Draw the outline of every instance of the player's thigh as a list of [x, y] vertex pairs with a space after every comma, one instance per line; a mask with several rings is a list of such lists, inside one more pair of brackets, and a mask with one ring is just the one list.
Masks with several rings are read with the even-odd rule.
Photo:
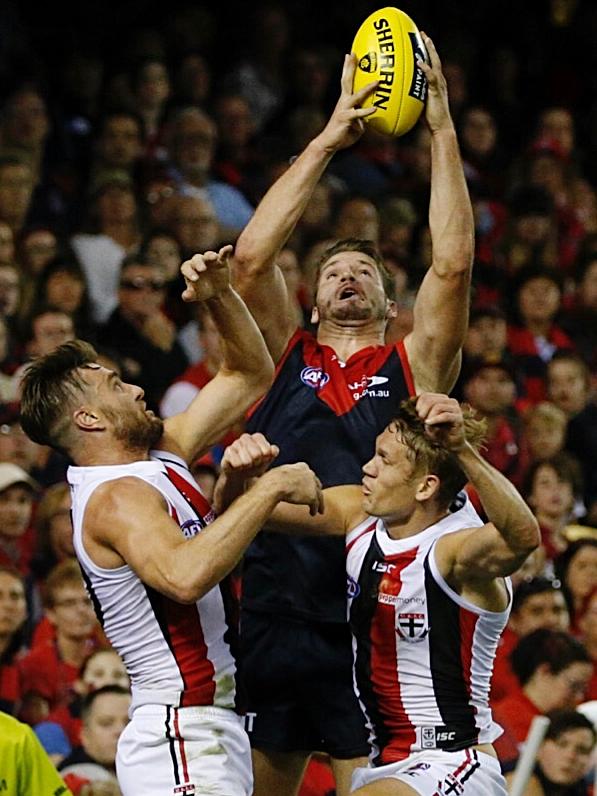
[[310, 755], [306, 752], [281, 752], [254, 748], [252, 752], [254, 784], [253, 796], [270, 796], [274, 794], [281, 796], [294, 796], [298, 793]]
[[336, 783], [336, 792], [337, 796], [348, 796], [351, 792], [351, 788], [352, 774], [356, 768], [367, 766], [367, 757], [358, 757], [350, 759], [340, 759], [331, 757], [331, 765]]
[[381, 779], [351, 792], [351, 796], [420, 796], [420, 792], [403, 783], [399, 782], [394, 779]]

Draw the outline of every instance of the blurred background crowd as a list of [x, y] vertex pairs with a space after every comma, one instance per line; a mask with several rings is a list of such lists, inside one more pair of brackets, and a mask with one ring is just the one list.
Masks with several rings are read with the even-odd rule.
[[[184, 409], [219, 366], [219, 338], [206, 311], [182, 303], [179, 264], [187, 257], [235, 240], [265, 191], [324, 125], [337, 97], [342, 59], [359, 24], [377, 5], [363, 0], [325, 4], [305, 1], [246, 5], [125, 2], [113, 14], [110, 4], [89, 2], [77, 8], [3, 3], [0, 15], [0, 708], [35, 727], [39, 739], [77, 792], [90, 777], [112, 777], [116, 739], [126, 720], [129, 697], [125, 669], [100, 632], [73, 556], [65, 459], [27, 440], [19, 425], [19, 382], [28, 361], [77, 336], [96, 344], [103, 362], [144, 388], [149, 405], [165, 417]], [[497, 718], [507, 728], [498, 749], [505, 768], [512, 768], [533, 716], [558, 710], [535, 772], [547, 795], [552, 782], [581, 788], [596, 738], [592, 726], [574, 707], [597, 696], [597, 290], [597, 8], [590, 0], [463, 0], [450, 4], [421, 0], [400, 4], [435, 41], [442, 59], [475, 215], [476, 245], [470, 328], [456, 394], [489, 420], [487, 458], [516, 484], [539, 519], [544, 544], [516, 577], [513, 615], [498, 655], [493, 694]], [[430, 137], [422, 121], [407, 137], [392, 140], [367, 131], [357, 145], [336, 155], [279, 261], [294, 302], [297, 325], [309, 325], [313, 265], [324, 247], [343, 237], [368, 238], [378, 243], [393, 276], [398, 313], [387, 340], [399, 340], [410, 328], [414, 295], [431, 258], [428, 222]], [[227, 439], [196, 463], [196, 474], [209, 495], [223, 447], [240, 429], [232, 429]], [[334, 787], [323, 768], [304, 784], [304, 795], [320, 796]]]

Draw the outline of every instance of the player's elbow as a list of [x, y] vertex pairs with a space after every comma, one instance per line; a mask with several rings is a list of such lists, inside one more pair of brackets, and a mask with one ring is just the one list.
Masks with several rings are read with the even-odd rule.
[[530, 515], [520, 529], [517, 535], [516, 552], [525, 558], [532, 554], [541, 544], [541, 535], [539, 525], [535, 517]]
[[271, 270], [272, 265], [272, 261], [264, 255], [258, 239], [253, 239], [252, 236], [245, 231], [238, 240], [234, 255], [234, 272], [235, 280], [241, 283], [260, 277], [262, 274]]
[[209, 591], [213, 584], [208, 573], [201, 570], [192, 573], [192, 575], [185, 577], [179, 577], [175, 582], [171, 582], [170, 586], [171, 596], [175, 602], [186, 605], [193, 604], [203, 597]]

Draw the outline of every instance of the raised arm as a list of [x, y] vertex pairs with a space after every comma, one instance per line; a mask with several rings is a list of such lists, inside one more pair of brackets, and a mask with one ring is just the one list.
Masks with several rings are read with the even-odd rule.
[[351, 93], [357, 60], [354, 55], [346, 55], [343, 67], [340, 98], [325, 128], [306, 148], [286, 171], [271, 187], [261, 201], [250, 221], [238, 239], [233, 264], [233, 282], [254, 316], [265, 338], [275, 363], [279, 360], [293, 331], [287, 293], [282, 273], [276, 265], [276, 257], [290, 236], [305, 209], [318, 182], [335, 152], [354, 143], [364, 131], [362, 118], [374, 112], [375, 108], [362, 109], [358, 107], [377, 85], [373, 83], [355, 94]]
[[523, 499], [508, 479], [481, 457], [466, 439], [462, 411], [457, 401], [444, 395], [422, 394], [417, 401], [417, 411], [426, 424], [429, 432], [456, 456], [460, 466], [478, 493], [489, 522], [480, 528], [468, 529], [444, 536], [437, 544], [436, 560], [446, 581], [461, 584], [489, 580], [508, 575], [517, 570], [529, 555], [541, 543], [537, 521]]
[[[343, 485], [323, 490], [320, 511], [314, 512], [304, 505], [292, 505], [286, 502], [278, 504], [271, 513], [266, 525], [267, 530], [296, 535], [344, 535], [362, 521], [366, 516], [362, 509], [362, 492], [357, 485]], [[221, 469], [214, 493], [214, 508], [217, 513], [223, 512], [236, 498], [244, 492], [250, 482], [265, 471], [275, 459], [279, 452], [277, 446], [273, 445], [260, 433], [250, 434], [245, 433], [226, 448], [221, 464]]]
[[84, 541], [93, 559], [103, 566], [117, 567], [125, 562], [133, 569], [144, 583], [178, 602], [191, 603], [200, 598], [232, 570], [275, 506], [282, 500], [303, 503], [316, 514], [321, 502], [320, 483], [306, 464], [300, 463], [273, 469], [260, 478], [220, 516], [189, 541], [184, 538], [177, 523], [169, 516], [164, 500], [158, 491], [142, 480], [132, 477], [120, 479], [101, 485], [89, 500], [84, 519]]
[[474, 252], [474, 220], [461, 160], [456, 134], [449, 110], [446, 82], [441, 70], [441, 63], [431, 39], [423, 34], [432, 65], [419, 62], [430, 83], [425, 114], [431, 133], [431, 192], [429, 214], [429, 223], [432, 240], [432, 264], [424, 278], [415, 302], [413, 331], [405, 339], [417, 391], [450, 392], [455, 382], [460, 368], [461, 351], [468, 325], [469, 292]]
[[259, 329], [243, 301], [231, 286], [228, 259], [233, 247], [225, 246], [220, 251], [197, 255], [183, 264], [182, 270], [187, 286], [182, 297], [188, 301], [205, 301], [222, 339], [223, 360], [218, 373], [201, 391], [186, 411], [167, 419], [164, 423], [163, 447], [176, 452], [189, 462], [219, 439], [269, 387], [273, 374], [273, 364]]

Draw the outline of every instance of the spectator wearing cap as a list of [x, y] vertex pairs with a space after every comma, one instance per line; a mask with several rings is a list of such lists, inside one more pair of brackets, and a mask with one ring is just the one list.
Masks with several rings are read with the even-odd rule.
[[525, 464], [521, 456], [521, 424], [515, 408], [516, 392], [515, 376], [511, 365], [505, 358], [497, 361], [478, 359], [469, 364], [462, 381], [463, 398], [487, 421], [488, 429], [483, 456], [497, 469], [516, 484], [520, 482]]
[[508, 330], [508, 350], [512, 357], [517, 371], [522, 379], [522, 397], [532, 405], [547, 399], [547, 365], [557, 351], [573, 351], [573, 343], [556, 322], [561, 305], [562, 291], [562, 281], [556, 272], [550, 269], [531, 266], [520, 271], [512, 285], [513, 307], [513, 321]]
[[187, 367], [188, 360], [181, 346], [176, 339], [176, 328], [162, 311], [166, 293], [166, 283], [163, 271], [140, 256], [132, 255], [124, 260], [120, 275], [117, 305], [104, 325], [98, 328], [98, 343], [117, 352], [124, 360], [128, 373], [145, 392], [145, 399], [151, 408], [156, 409], [165, 390]]
[[521, 685], [511, 667], [510, 656], [520, 639], [540, 628], [559, 631], [568, 631], [570, 624], [570, 619], [567, 604], [559, 582], [543, 576], [538, 576], [526, 581], [522, 581], [514, 591], [511, 612], [508, 624], [501, 637], [496, 654], [491, 686], [491, 698], [493, 702], [498, 702]]
[[32, 518], [35, 494], [38, 489], [37, 483], [18, 465], [7, 462], [0, 462], [0, 565], [13, 567], [24, 576], [30, 575], [30, 564], [36, 548], [36, 535], [32, 523]]
[[112, 169], [97, 173], [90, 187], [88, 231], [75, 234], [71, 239], [71, 245], [82, 266], [89, 291], [94, 322], [104, 323], [116, 306], [120, 265], [126, 255], [136, 251], [141, 242], [141, 234], [138, 207], [132, 179], [126, 171], [119, 169]]
[[568, 422], [565, 449], [578, 459], [582, 469], [584, 484], [584, 498], [588, 521], [597, 527], [597, 469], [594, 464], [597, 460], [597, 407], [591, 391], [590, 371], [583, 359], [574, 353], [562, 351], [555, 354], [547, 368], [547, 381], [549, 398], [568, 416]]

